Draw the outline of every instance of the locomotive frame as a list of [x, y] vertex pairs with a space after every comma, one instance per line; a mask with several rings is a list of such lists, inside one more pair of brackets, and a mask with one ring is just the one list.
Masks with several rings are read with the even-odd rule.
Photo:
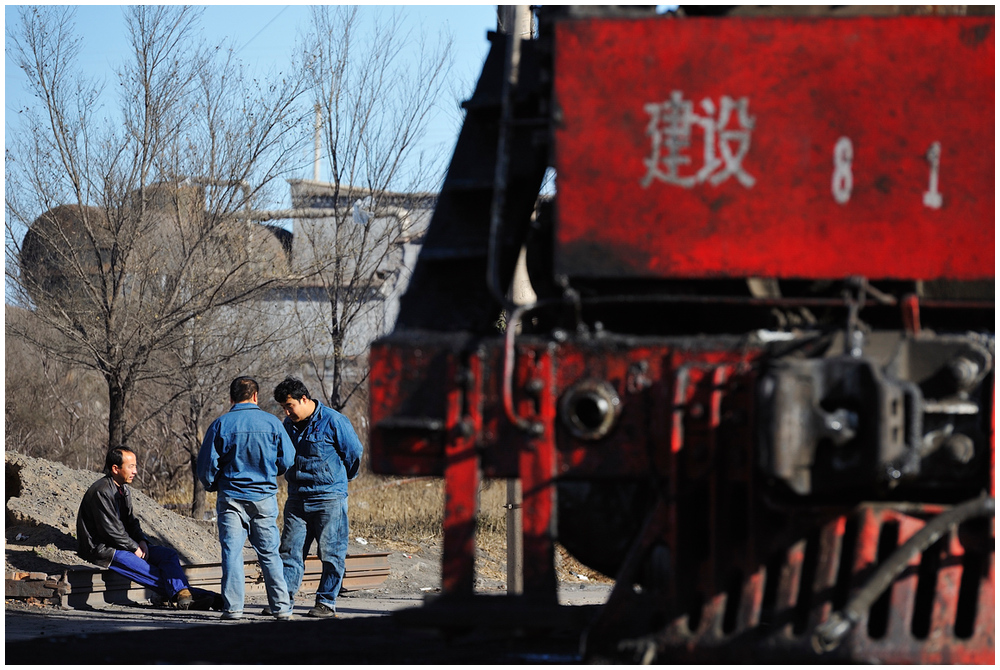
[[[993, 17], [782, 19], [603, 17], [558, 7], [540, 12], [538, 40], [494, 37], [395, 329], [371, 348], [372, 466], [380, 474], [444, 476], [446, 487], [442, 603], [473, 603], [476, 496], [482, 478], [518, 478], [523, 490], [524, 603], [539, 609], [556, 604], [554, 543], [558, 540], [582, 562], [617, 578], [610, 600], [588, 627], [583, 643], [587, 657], [690, 662], [731, 661], [992, 662], [994, 651], [994, 323], [993, 164], [974, 139], [993, 122]], [[518, 307], [505, 298], [522, 245], [538, 302]], [[844, 107], [830, 93], [864, 62], [875, 63]], [[560, 179], [555, 198], [537, 198], [550, 164]], [[901, 128], [883, 127], [903, 111], [912, 122]], [[634, 71], [645, 68], [663, 81], [638, 81]], [[497, 334], [493, 323], [506, 308], [507, 332]], [[876, 134], [858, 120], [883, 126]]]

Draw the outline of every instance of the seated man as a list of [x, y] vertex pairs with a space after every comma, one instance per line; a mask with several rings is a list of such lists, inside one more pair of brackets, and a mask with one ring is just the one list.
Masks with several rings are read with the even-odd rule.
[[131, 483], [137, 472], [135, 453], [125, 445], [109, 449], [105, 463], [105, 476], [88, 489], [79, 508], [77, 523], [78, 555], [85, 560], [116, 572], [135, 582], [148, 587], [167, 599], [179, 609], [197, 609], [206, 610], [216, 604], [216, 594], [200, 589], [192, 589], [180, 564], [176, 551], [168, 547], [151, 545], [141, 529], [139, 521], [134, 515], [131, 494], [126, 484]]

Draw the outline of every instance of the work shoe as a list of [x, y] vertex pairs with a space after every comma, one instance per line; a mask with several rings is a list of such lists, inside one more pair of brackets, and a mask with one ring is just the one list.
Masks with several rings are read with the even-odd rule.
[[279, 621], [288, 621], [292, 619], [293, 615], [291, 610], [279, 613], [274, 615], [274, 618]]
[[221, 617], [222, 620], [240, 620], [242, 617], [242, 612], [224, 611]]
[[306, 613], [306, 616], [316, 618], [337, 618], [336, 612], [331, 608], [322, 603], [316, 603], [316, 605]]
[[262, 616], [271, 616], [274, 614], [273, 613], [269, 606], [265, 606], [260, 612], [261, 617]]
[[194, 602], [193, 596], [190, 590], [186, 588], [179, 590], [175, 597], [177, 609], [188, 610]]

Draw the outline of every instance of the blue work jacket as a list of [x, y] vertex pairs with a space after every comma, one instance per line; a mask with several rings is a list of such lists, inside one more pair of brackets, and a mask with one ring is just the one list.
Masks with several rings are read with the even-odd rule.
[[283, 421], [295, 448], [295, 462], [286, 474], [289, 495], [312, 498], [334, 498], [347, 496], [347, 481], [354, 479], [358, 474], [363, 447], [349, 420], [343, 415], [316, 400], [316, 408], [303, 427], [298, 425], [289, 417]]
[[211, 424], [204, 438], [198, 457], [198, 477], [208, 491], [215, 491], [235, 499], [255, 501], [277, 494], [277, 476], [285, 473], [294, 463], [295, 451], [287, 433], [278, 418], [262, 410], [255, 403], [243, 402], [235, 405]]

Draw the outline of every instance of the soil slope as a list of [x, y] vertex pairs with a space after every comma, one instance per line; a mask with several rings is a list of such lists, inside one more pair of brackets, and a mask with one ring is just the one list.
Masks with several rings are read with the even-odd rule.
[[[56, 574], [67, 568], [92, 567], [76, 555], [76, 521], [79, 505], [87, 489], [104, 475], [98, 472], [72, 469], [64, 465], [11, 452], [5, 452], [6, 489], [5, 572], [28, 571]], [[165, 509], [155, 501], [132, 487], [134, 511], [139, 518], [146, 534], [157, 543], [170, 545], [177, 550], [184, 564], [212, 563], [220, 561], [217, 538], [213, 523], [196, 521]]]
[[[6, 486], [5, 573], [8, 577], [15, 572], [40, 572], [55, 576], [70, 568], [94, 568], [76, 555], [76, 518], [79, 505], [86, 490], [103, 475], [98, 472], [73, 469], [65, 465], [12, 452], [5, 452]], [[134, 509], [145, 531], [156, 542], [176, 548], [184, 565], [218, 563], [221, 559], [215, 521], [198, 521], [165, 508], [132, 486]], [[440, 539], [434, 538], [418, 541], [399, 540], [384, 546], [351, 536], [348, 554], [389, 552], [390, 576], [374, 593], [419, 595], [439, 590], [441, 581], [440, 561], [441, 557]], [[504, 584], [497, 579], [478, 578], [477, 587], [484, 590], [501, 590]], [[488, 557], [480, 557], [481, 561], [498, 562]], [[253, 550], [247, 549], [247, 557], [253, 557]]]

